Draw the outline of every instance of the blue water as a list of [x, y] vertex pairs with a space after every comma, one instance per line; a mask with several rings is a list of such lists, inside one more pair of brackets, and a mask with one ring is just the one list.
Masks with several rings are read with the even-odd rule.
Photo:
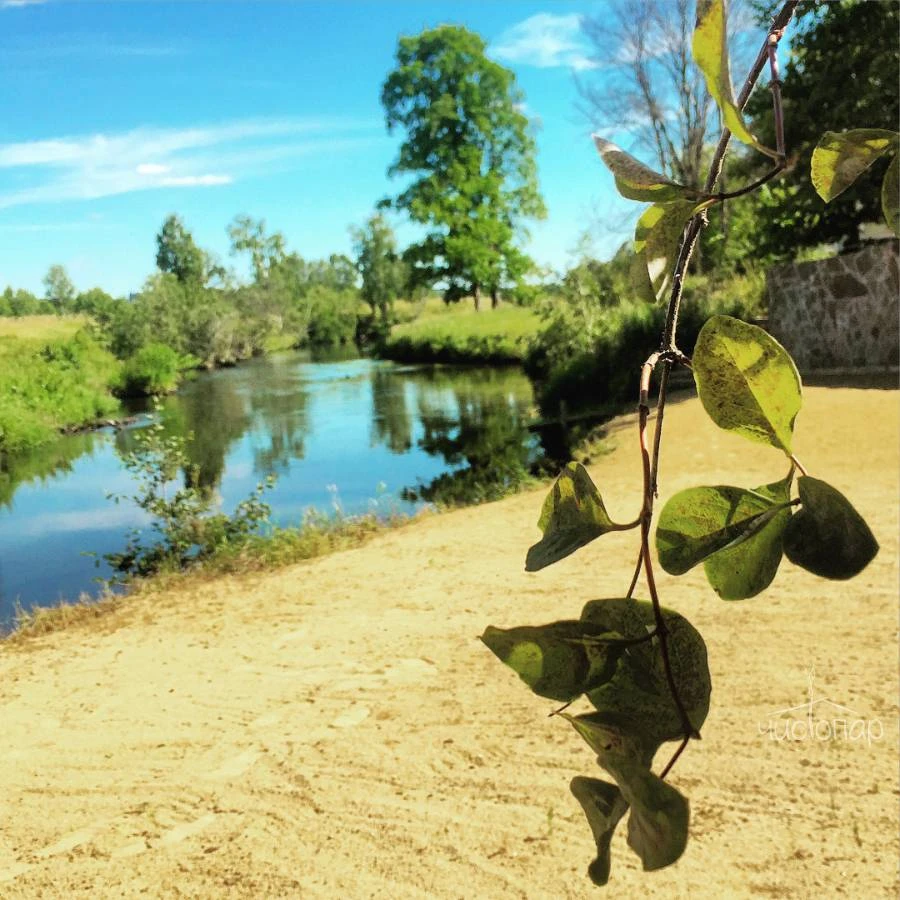
[[[196, 482], [213, 490], [216, 508], [229, 513], [271, 472], [278, 476], [276, 486], [264, 497], [272, 510], [271, 521], [282, 526], [298, 524], [310, 506], [329, 513], [339, 506], [344, 513], [412, 511], [416, 504], [400, 496], [403, 489], [429, 483], [443, 473], [457, 471], [486, 453], [493, 453], [490, 436], [500, 427], [505, 440], [529, 441], [523, 425], [532, 403], [531, 385], [519, 370], [403, 366], [367, 359], [317, 363], [295, 352], [252, 361], [238, 367], [199, 375], [166, 401], [157, 414], [168, 431], [185, 436]], [[0, 624], [10, 622], [17, 602], [26, 608], [99, 592], [98, 579], [112, 576], [102, 554], [122, 551], [130, 528], [146, 526], [146, 517], [131, 500], [112, 501], [106, 494], [131, 496], [137, 484], [121, 458], [133, 446], [135, 433], [150, 422], [150, 412], [127, 428], [67, 436], [26, 456], [8, 460], [0, 474]]]

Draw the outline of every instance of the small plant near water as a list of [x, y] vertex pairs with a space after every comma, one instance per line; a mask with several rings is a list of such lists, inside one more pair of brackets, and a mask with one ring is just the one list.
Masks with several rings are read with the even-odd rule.
[[372, 501], [372, 512], [361, 516], [344, 515], [335, 488], [332, 492], [333, 515], [309, 508], [297, 527], [278, 528], [269, 524], [270, 508], [263, 497], [276, 484], [272, 474], [258, 484], [254, 491], [236, 507], [231, 515], [210, 512], [214, 498], [207, 489], [178, 485], [178, 476], [192, 469], [182, 436], [166, 435], [164, 426], [157, 420], [136, 435], [137, 446], [124, 457], [124, 466], [137, 477], [138, 489], [134, 496], [109, 495], [117, 504], [123, 500], [132, 502], [151, 517], [146, 528], [131, 530], [124, 551], [104, 555], [104, 559], [124, 579], [199, 568], [208, 574], [242, 572], [287, 565], [362, 544], [376, 534], [409, 519], [378, 501]]
[[109, 495], [116, 502], [129, 499], [150, 516], [149, 530], [156, 538], [146, 543], [143, 529], [134, 529], [130, 532], [125, 550], [104, 557], [116, 572], [129, 576], [147, 576], [163, 570], [178, 570], [244, 544], [269, 520], [270, 509], [263, 499], [265, 492], [274, 485], [274, 476], [270, 476], [239, 504], [232, 515], [210, 513], [212, 498], [209, 492], [197, 487], [175, 485], [180, 473], [189, 471], [190, 465], [182, 436], [167, 436], [161, 422], [155, 421], [136, 436], [137, 447], [124, 456], [124, 467], [136, 476], [139, 487], [134, 496]]
[[[638, 281], [649, 300], [669, 299], [661, 342], [640, 369], [638, 433], [642, 470], [642, 507], [633, 521], [619, 524], [610, 519], [599, 491], [582, 465], [569, 463], [544, 502], [539, 524], [544, 537], [527, 552], [526, 571], [542, 570], [610, 531], [638, 530], [639, 555], [629, 585], [620, 597], [589, 601], [579, 616], [544, 625], [486, 629], [481, 640], [538, 695], [565, 704], [554, 713], [569, 722], [595, 753], [610, 780], [577, 776], [570, 787], [583, 809], [596, 841], [596, 856], [587, 871], [594, 884], [606, 885], [610, 874], [610, 844], [617, 825], [628, 813], [627, 842], [648, 871], [676, 863], [686, 847], [690, 820], [688, 799], [666, 779], [691, 739], [698, 739], [709, 709], [711, 684], [704, 639], [685, 617], [662, 606], [650, 548], [668, 380], [673, 365], [691, 368], [703, 407], [718, 427], [775, 449], [771, 482], [760, 486], [713, 485], [691, 488], [674, 495], [662, 509], [654, 536], [659, 564], [669, 574], [679, 576], [702, 562], [709, 584], [725, 600], [743, 600], [760, 594], [772, 583], [783, 557], [819, 577], [852, 579], [875, 557], [879, 545], [861, 516], [837, 489], [809, 473], [792, 451], [794, 425], [802, 404], [800, 377], [789, 354], [763, 330], [727, 316], [712, 316], [702, 328], [690, 359], [677, 347], [676, 334], [683, 282], [707, 209], [760, 187], [784, 169], [786, 160], [776, 49], [797, 2], [789, 0], [778, 13], [739, 96], [734, 98], [729, 74], [724, 0], [705, 0], [700, 7], [692, 49], [725, 125], [703, 191], [681, 185], [650, 169], [602, 138], [594, 140], [623, 197], [652, 204], [637, 221]], [[813, 158], [813, 183], [826, 202], [841, 192], [879, 157], [893, 154], [882, 197], [886, 221], [898, 234], [898, 134], [867, 129], [825, 136]], [[714, 192], [731, 135], [772, 159], [772, 170], [756, 182], [732, 193]], [[765, 64], [769, 63], [777, 137], [775, 149], [761, 146], [745, 125], [741, 111]], [[652, 441], [648, 438], [649, 400], [652, 376], [659, 373], [656, 423]], [[658, 774], [651, 770], [654, 758], [663, 743], [675, 741], [679, 746]], [[572, 715], [565, 709], [584, 695], [594, 711]], [[642, 572], [649, 601], [634, 595]]]

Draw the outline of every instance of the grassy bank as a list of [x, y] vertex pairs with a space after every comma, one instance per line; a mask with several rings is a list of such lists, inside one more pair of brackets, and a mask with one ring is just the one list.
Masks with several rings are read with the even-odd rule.
[[414, 320], [394, 326], [380, 354], [389, 359], [405, 362], [476, 363], [520, 363], [524, 360], [531, 340], [538, 330], [540, 320], [532, 310], [509, 305], [477, 312], [468, 304], [459, 303], [448, 307], [441, 301], [430, 300]]
[[84, 330], [85, 321], [80, 317], [63, 318], [41, 316], [0, 320], [0, 453], [21, 451], [52, 440], [60, 430], [85, 426], [116, 414], [119, 404], [111, 392], [119, 380], [121, 366], [117, 360]]

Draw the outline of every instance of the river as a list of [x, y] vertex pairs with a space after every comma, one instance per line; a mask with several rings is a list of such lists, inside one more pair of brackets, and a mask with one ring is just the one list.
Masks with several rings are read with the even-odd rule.
[[[479, 469], [516, 472], [537, 456], [536, 442], [526, 429], [533, 400], [530, 382], [519, 369], [406, 366], [364, 358], [315, 363], [303, 353], [289, 353], [253, 360], [234, 368], [199, 374], [163, 402], [158, 414], [167, 431], [186, 438], [192, 482], [211, 490], [218, 510], [229, 512], [271, 472], [278, 477], [274, 488], [266, 494], [273, 524], [295, 526], [310, 507], [330, 513], [338, 506], [345, 514], [411, 512], [424, 501], [408, 496], [408, 489], [424, 488], [425, 497], [480, 478]], [[138, 485], [122, 463], [139, 429], [147, 425], [153, 413], [143, 412], [131, 426], [66, 436], [27, 454], [7, 459], [0, 473], [0, 627], [11, 623], [17, 603], [26, 609], [100, 591], [99, 580], [112, 574], [102, 555], [123, 550], [129, 530], [147, 525], [144, 513], [127, 498], [116, 503], [107, 495], [132, 496]]]

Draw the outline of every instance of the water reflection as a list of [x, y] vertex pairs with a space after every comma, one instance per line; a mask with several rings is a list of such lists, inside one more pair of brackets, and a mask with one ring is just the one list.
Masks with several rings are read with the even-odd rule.
[[412, 447], [412, 435], [413, 425], [408, 406], [407, 390], [408, 378], [398, 378], [394, 371], [377, 367], [372, 373], [371, 382], [372, 412], [372, 427], [370, 435], [370, 446], [385, 445], [392, 453], [399, 454], [407, 452]]
[[[449, 503], [493, 497], [525, 474], [539, 453], [526, 427], [532, 404], [531, 383], [516, 369], [463, 369], [405, 366], [365, 359], [312, 364], [299, 353], [248, 362], [236, 368], [198, 375], [162, 403], [160, 414], [166, 433], [185, 436], [189, 464], [182, 477], [187, 484], [208, 489], [218, 509], [229, 514], [269, 472], [280, 476], [268, 498], [275, 524], [296, 525], [310, 506], [331, 512], [334, 491], [348, 515], [367, 511], [377, 495], [387, 509], [409, 511], [422, 499]], [[142, 416], [134, 425], [120, 430], [70, 435], [25, 455], [0, 459], [0, 623], [18, 598], [25, 607], [98, 590], [93, 578], [110, 574], [81, 555], [84, 550], [101, 555], [122, 550], [128, 528], [142, 525], [142, 512], [126, 501], [115, 507], [106, 497], [108, 491], [127, 498], [137, 492], [134, 478], [121, 463], [147, 418]]]
[[68, 436], [60, 441], [45, 445], [24, 453], [8, 454], [0, 453], [0, 508], [12, 508], [14, 495], [20, 485], [36, 482], [43, 484], [56, 476], [71, 472], [75, 461], [81, 456], [91, 453], [98, 438], [96, 433], [86, 432]]
[[418, 416], [424, 432], [418, 444], [429, 455], [439, 455], [450, 469], [430, 481], [406, 489], [406, 496], [447, 504], [487, 500], [500, 496], [526, 479], [539, 454], [537, 442], [528, 431], [531, 400], [531, 385], [515, 370], [502, 369], [474, 370], [464, 374], [438, 369], [422, 373], [417, 394]]

